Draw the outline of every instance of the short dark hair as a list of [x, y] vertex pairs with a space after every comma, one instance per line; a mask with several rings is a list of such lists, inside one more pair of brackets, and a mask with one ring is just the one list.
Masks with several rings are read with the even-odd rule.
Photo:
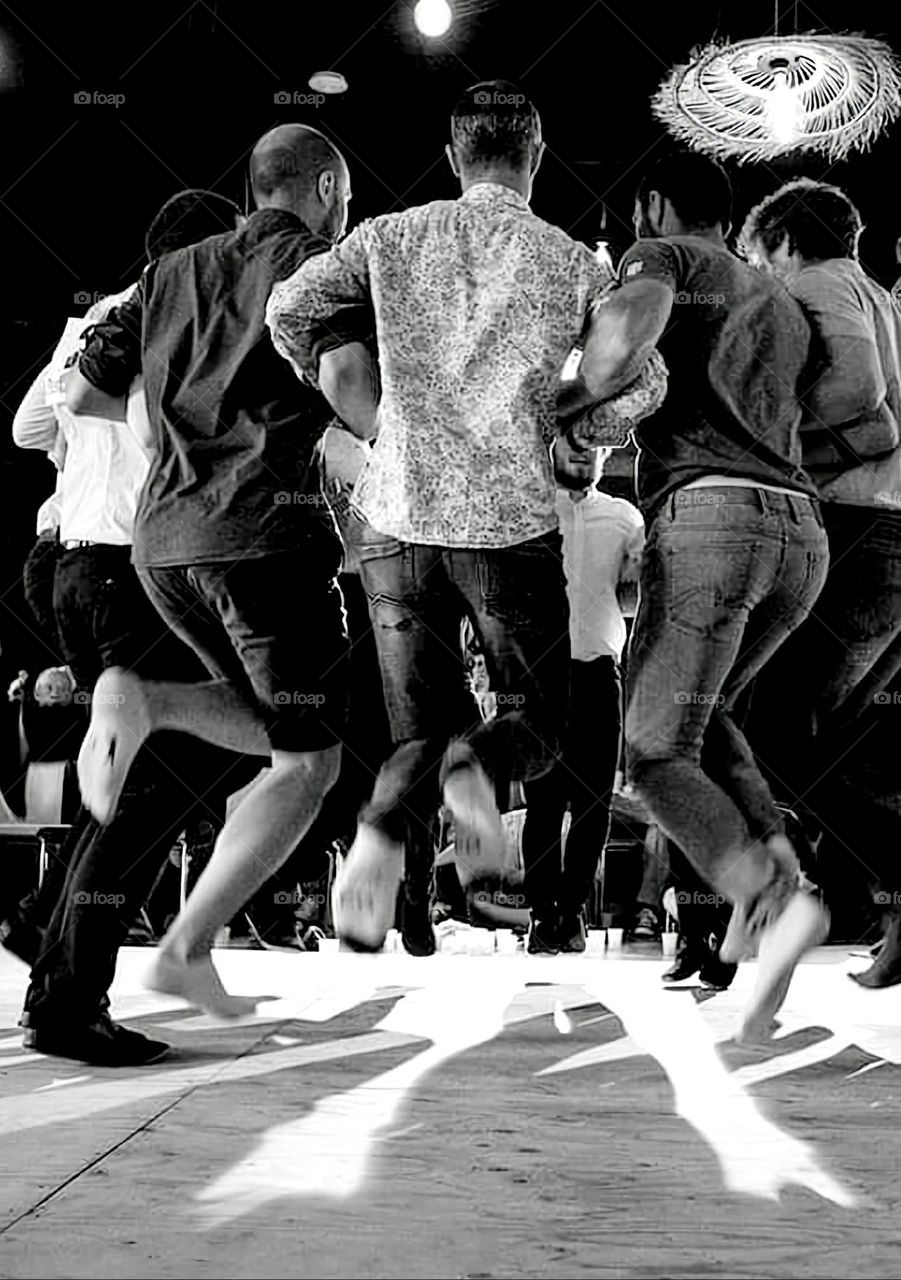
[[451, 141], [454, 154], [462, 167], [474, 167], [503, 162], [518, 168], [526, 166], [541, 143], [541, 123], [537, 110], [525, 94], [509, 81], [494, 80], [479, 83], [468, 88], [456, 104], [451, 117]]
[[153, 261], [165, 254], [233, 229], [241, 211], [235, 202], [214, 192], [189, 188], [168, 199], [153, 220], [145, 236], [145, 248], [148, 259]]
[[726, 171], [718, 161], [699, 152], [677, 151], [660, 159], [644, 177], [639, 186], [637, 198], [642, 209], [647, 210], [651, 191], [656, 191], [671, 204], [681, 222], [690, 227], [707, 228], [720, 225], [727, 230], [731, 224], [732, 208], [732, 186]]
[[788, 236], [790, 251], [797, 252], [807, 260], [856, 257], [858, 238], [863, 226], [860, 213], [848, 196], [838, 187], [801, 177], [784, 185], [753, 208], [746, 219], [740, 238], [741, 247], [747, 252], [756, 240], [769, 253], [773, 252]]

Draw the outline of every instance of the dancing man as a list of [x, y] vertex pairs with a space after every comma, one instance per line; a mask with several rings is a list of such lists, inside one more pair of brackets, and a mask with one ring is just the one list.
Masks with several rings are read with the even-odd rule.
[[615, 390], [650, 346], [659, 343], [671, 377], [663, 408], [638, 429], [637, 491], [648, 525], [639, 604], [627, 670], [626, 745], [631, 779], [655, 820], [713, 886], [735, 904], [735, 927], [720, 955], [727, 962], [746, 943], [760, 950], [757, 980], [738, 1039], [766, 1038], [798, 958], [826, 936], [829, 915], [803, 882], [773, 797], [731, 713], [736, 697], [810, 611], [824, 580], [829, 553], [813, 485], [801, 466], [798, 388], [808, 359], [810, 332], [800, 309], [783, 288], [729, 253], [725, 241], [731, 218], [731, 188], [723, 167], [700, 154], [676, 154], [659, 163], [640, 186], [635, 211], [636, 242], [620, 264], [621, 289], [600, 311], [586, 345], [582, 374]]
[[227, 1017], [250, 1011], [255, 1002], [226, 996], [209, 956], [215, 936], [294, 851], [337, 776], [346, 705], [347, 638], [337, 577], [342, 547], [321, 491], [315, 453], [331, 414], [321, 394], [301, 385], [272, 348], [264, 313], [271, 286], [344, 233], [350, 191], [347, 164], [332, 143], [315, 129], [286, 124], [260, 139], [251, 157], [251, 183], [257, 207], [240, 228], [165, 257], [146, 272], [135, 295], [94, 331], [69, 390], [69, 404], [78, 412], [123, 418], [122, 396], [141, 372], [157, 447], [135, 527], [135, 560], [143, 585], [169, 626], [195, 649], [214, 679], [194, 685], [144, 681], [121, 668], [104, 673], [95, 689], [91, 725], [78, 761], [84, 801], [102, 823], [109, 820], [135, 754], [150, 732], [173, 728], [243, 753], [271, 756], [271, 765], [235, 807], [217, 841], [213, 856], [150, 966], [149, 986]]
[[[375, 531], [398, 540], [395, 550], [367, 564], [367, 579], [396, 751], [383, 768], [335, 887], [334, 913], [338, 935], [360, 947], [379, 948], [394, 917], [397, 889], [403, 871], [405, 822], [428, 826], [441, 794], [454, 820], [458, 853], [479, 875], [498, 871], [508, 857], [497, 801], [512, 780], [539, 777], [557, 762], [566, 718], [570, 653], [567, 601], [549, 446], [556, 433], [560, 373], [610, 278], [587, 248], [531, 213], [528, 201], [544, 148], [538, 112], [516, 86], [497, 81], [472, 86], [454, 109], [448, 155], [463, 195], [366, 221], [332, 252], [303, 266], [272, 294], [268, 315], [276, 345], [305, 378], [321, 378], [316, 345], [348, 308], [372, 306], [375, 313], [382, 392], [380, 404], [363, 349], [348, 345], [334, 406], [346, 423], [366, 436], [378, 431], [372, 459], [357, 488], [354, 501]], [[477, 632], [499, 708], [496, 720], [475, 725], [459, 645], [461, 619], [468, 614]]]

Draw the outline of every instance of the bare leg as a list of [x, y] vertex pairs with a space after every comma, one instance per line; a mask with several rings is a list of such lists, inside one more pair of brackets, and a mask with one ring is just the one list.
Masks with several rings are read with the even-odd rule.
[[285, 862], [311, 825], [325, 795], [337, 778], [340, 760], [340, 746], [321, 751], [305, 753], [274, 752], [272, 768], [247, 793], [230, 816], [217, 841], [210, 863], [202, 874], [184, 908], [161, 943], [146, 982], [151, 989], [183, 997], [191, 1003], [227, 1018], [253, 1011], [256, 1001], [229, 997], [223, 990], [209, 956], [216, 934]]
[[83, 800], [98, 822], [110, 822], [129, 770], [141, 746], [152, 732], [165, 729], [182, 731], [210, 743], [242, 754], [269, 756], [270, 750], [266, 728], [260, 716], [228, 681], [182, 684], [144, 681], [123, 668], [110, 668], [100, 676], [93, 694], [91, 724], [79, 754], [78, 773]]

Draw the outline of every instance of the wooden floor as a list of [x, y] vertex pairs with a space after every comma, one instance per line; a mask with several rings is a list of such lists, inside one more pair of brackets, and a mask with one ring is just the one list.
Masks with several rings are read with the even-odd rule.
[[235, 992], [272, 996], [255, 1019], [228, 1028], [140, 990], [147, 951], [123, 952], [114, 993], [114, 1015], [175, 1042], [179, 1057], [143, 1071], [102, 1071], [22, 1052], [16, 1025], [26, 976], [12, 959], [0, 960], [0, 1276], [7, 1277], [890, 1277], [901, 1275], [901, 1123], [901, 990], [863, 992], [845, 976], [866, 960], [833, 948], [814, 954], [793, 980], [777, 1053], [757, 1060], [728, 1044], [754, 971], [746, 965], [730, 992], [718, 995], [662, 989], [660, 957], [376, 956], [219, 952], [222, 977]]

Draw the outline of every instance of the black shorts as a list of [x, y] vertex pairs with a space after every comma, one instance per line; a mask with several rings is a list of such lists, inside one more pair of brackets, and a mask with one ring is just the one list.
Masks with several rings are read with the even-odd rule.
[[349, 644], [341, 593], [336, 581], [341, 559], [341, 544], [331, 536], [306, 541], [300, 550], [207, 565], [142, 568], [138, 571], [150, 600], [175, 632], [191, 645], [215, 679], [228, 679], [261, 711], [273, 750], [295, 753], [323, 750], [343, 740], [347, 711], [349, 679]]

